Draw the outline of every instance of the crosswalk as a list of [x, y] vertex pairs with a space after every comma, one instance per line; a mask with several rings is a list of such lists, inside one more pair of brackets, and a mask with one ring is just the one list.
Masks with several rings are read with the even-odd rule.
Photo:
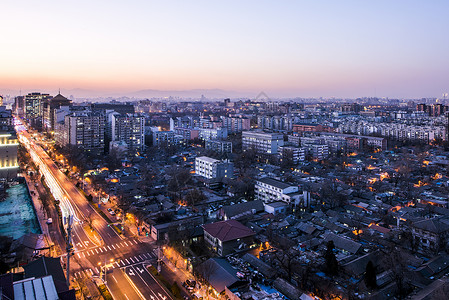
[[79, 258], [83, 258], [96, 255], [110, 251], [135, 245], [141, 243], [137, 240], [128, 240], [126, 241], [120, 242], [115, 244], [103, 246], [104, 247], [97, 247], [95, 248], [82, 251], [76, 252], [77, 257]]
[[[149, 252], [147, 253], [143, 253], [133, 256], [128, 257], [117, 261], [115, 261], [107, 266], [106, 269], [107, 271], [113, 269], [118, 268], [122, 268], [146, 261], [146, 260], [155, 259], [156, 257], [154, 253]], [[100, 273], [100, 268], [94, 267], [93, 269], [89, 268], [90, 269], [85, 269], [74, 273], [75, 278], [90, 277], [96, 275], [97, 277]]]

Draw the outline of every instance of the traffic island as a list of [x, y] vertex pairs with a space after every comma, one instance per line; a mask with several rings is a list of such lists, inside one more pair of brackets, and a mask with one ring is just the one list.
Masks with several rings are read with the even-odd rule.
[[99, 285], [97, 284], [98, 289], [103, 298], [103, 299], [108, 300], [113, 300], [113, 298], [111, 294], [105, 284], [104, 285], [103, 283]]
[[182, 300], [181, 291], [177, 283], [175, 281], [172, 286], [157, 270], [154, 266], [150, 265], [151, 266], [147, 266], [149, 273], [154, 276], [152, 277], [157, 281], [158, 281], [161, 286], [165, 289], [165, 291], [175, 299], [177, 299]]
[[85, 222], [84, 224], [83, 222], [83, 228], [86, 234], [89, 236], [90, 240], [94, 241], [97, 245], [97, 246], [101, 246], [102, 244], [101, 242], [102, 240], [100, 236], [90, 224]]
[[94, 203], [91, 198], [92, 197], [86, 197], [86, 198], [91, 206], [92, 207], [93, 207], [98, 214], [108, 223], [108, 226], [113, 228], [119, 235], [123, 234], [124, 231], [120, 230], [120, 228], [103, 212], [98, 206], [98, 204]]

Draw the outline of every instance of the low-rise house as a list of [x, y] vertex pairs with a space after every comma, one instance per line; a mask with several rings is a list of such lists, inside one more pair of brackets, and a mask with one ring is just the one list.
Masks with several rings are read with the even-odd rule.
[[239, 279], [237, 276], [237, 270], [233, 268], [231, 264], [225, 259], [219, 258], [211, 258], [201, 264], [197, 268], [197, 272], [219, 293], [224, 292], [226, 287], [231, 285], [239, 281]]
[[151, 226], [151, 237], [156, 240], [165, 240], [167, 241], [175, 239], [178, 240], [181, 238], [188, 239], [195, 239], [201, 236], [196, 236], [197, 231], [196, 227], [203, 223], [203, 216], [193, 216], [165, 223], [159, 224], [155, 224]]
[[441, 221], [437, 218], [430, 219], [426, 219], [416, 222], [412, 224], [412, 232], [413, 238], [417, 243], [420, 250], [424, 251], [428, 250], [432, 251], [437, 252], [446, 246], [448, 240], [449, 234], [449, 224]]
[[362, 246], [360, 243], [353, 241], [349, 239], [333, 233], [329, 233], [324, 237], [325, 242], [327, 242], [331, 240], [333, 241], [336, 248], [339, 249], [344, 252], [352, 254], [355, 254], [359, 252]]
[[204, 231], [204, 237], [205, 241], [212, 249], [214, 251], [223, 256], [232, 253], [237, 249], [247, 247], [252, 244], [255, 232], [239, 222], [235, 220], [227, 220], [208, 224], [204, 224], [202, 227]]
[[274, 215], [280, 214], [284, 214], [287, 212], [288, 208], [288, 204], [284, 202], [276, 201], [278, 202], [273, 202], [264, 204], [264, 208], [267, 213], [270, 213]]
[[228, 205], [221, 208], [218, 213], [220, 218], [224, 220], [234, 219], [238, 219], [264, 211], [264, 205], [262, 201], [258, 200], [243, 202], [238, 204]]
[[269, 278], [273, 278], [276, 274], [276, 270], [274, 269], [266, 263], [259, 259], [255, 256], [249, 253], [247, 253], [242, 257], [243, 261], [247, 262], [259, 272], [263, 274], [265, 277]]

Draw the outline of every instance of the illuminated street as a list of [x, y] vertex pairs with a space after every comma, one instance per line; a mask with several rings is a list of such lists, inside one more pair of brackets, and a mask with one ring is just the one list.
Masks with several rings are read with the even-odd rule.
[[[61, 210], [64, 218], [74, 215], [74, 223], [72, 229], [72, 237], [74, 252], [71, 261], [71, 279], [100, 277], [104, 278], [104, 262], [106, 262], [106, 284], [113, 295], [114, 299], [136, 299], [136, 295], [142, 299], [172, 299], [160, 286], [144, 266], [156, 263], [156, 258], [150, 245], [145, 244], [134, 238], [125, 238], [114, 231], [95, 209], [90, 206], [87, 200], [74, 184], [60, 171], [56, 165], [41, 147], [36, 143], [23, 126], [18, 131], [20, 140], [30, 152], [32, 158], [46, 182], [54, 198], [60, 201]], [[93, 235], [86, 233], [84, 224], [89, 217], [93, 228], [98, 233], [100, 240], [95, 239]]]

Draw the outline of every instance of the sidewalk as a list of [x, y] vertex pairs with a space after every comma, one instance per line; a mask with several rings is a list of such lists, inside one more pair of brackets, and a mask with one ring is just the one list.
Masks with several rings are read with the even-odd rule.
[[[47, 210], [43, 206], [42, 202], [39, 198], [39, 196], [42, 191], [39, 191], [39, 185], [42, 183], [33, 181], [27, 174], [22, 174], [24, 177], [32, 200], [42, 233], [47, 244], [50, 248], [49, 253], [50, 256], [55, 257], [62, 254], [61, 247], [65, 247], [65, 242], [62, 240], [58, 240], [51, 231], [47, 222], [48, 218], [52, 218], [56, 224], [50, 226], [57, 226], [58, 219], [54, 217], [51, 213], [51, 208], [48, 208], [50, 215], [47, 214]], [[38, 187], [34, 186], [37, 182]]]

